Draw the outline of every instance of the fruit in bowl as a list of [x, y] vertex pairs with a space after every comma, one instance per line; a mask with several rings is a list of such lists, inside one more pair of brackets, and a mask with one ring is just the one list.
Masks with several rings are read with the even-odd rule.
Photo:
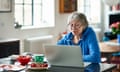
[[48, 63], [46, 62], [40, 63], [36, 62], [32, 62], [30, 65], [30, 69], [48, 69]]
[[27, 56], [20, 55], [19, 57], [18, 55], [17, 61], [21, 63], [20, 64], [24, 66], [25, 65], [26, 65], [31, 61], [31, 57], [26, 55]]

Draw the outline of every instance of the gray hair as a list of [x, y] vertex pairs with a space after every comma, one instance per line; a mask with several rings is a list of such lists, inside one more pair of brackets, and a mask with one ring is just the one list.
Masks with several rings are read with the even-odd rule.
[[83, 25], [87, 27], [88, 26], [88, 22], [86, 16], [82, 13], [77, 12], [73, 12], [68, 18], [67, 24], [68, 22], [68, 24], [73, 20], [79, 20], [82, 24]]

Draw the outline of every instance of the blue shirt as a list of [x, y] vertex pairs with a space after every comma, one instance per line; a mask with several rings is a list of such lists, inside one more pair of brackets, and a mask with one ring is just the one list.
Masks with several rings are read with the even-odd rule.
[[88, 62], [97, 63], [101, 62], [101, 61], [100, 57], [101, 59], [100, 51], [98, 43], [95, 32], [93, 30], [91, 27], [87, 27], [82, 34], [82, 36], [78, 43], [79, 44], [75, 44], [73, 41], [73, 34], [71, 32], [67, 34], [61, 39], [56, 43], [59, 45], [79, 45], [82, 51], [83, 58], [84, 62]]

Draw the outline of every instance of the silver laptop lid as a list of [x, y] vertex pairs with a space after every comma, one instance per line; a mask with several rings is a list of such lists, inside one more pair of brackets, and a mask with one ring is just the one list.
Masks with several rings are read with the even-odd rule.
[[80, 67], [84, 67], [83, 58], [82, 57], [81, 48], [78, 46], [70, 46], [66, 45], [68, 46], [64, 45], [44, 45], [44, 47], [45, 55], [48, 61], [51, 65], [61, 66], [65, 66]]

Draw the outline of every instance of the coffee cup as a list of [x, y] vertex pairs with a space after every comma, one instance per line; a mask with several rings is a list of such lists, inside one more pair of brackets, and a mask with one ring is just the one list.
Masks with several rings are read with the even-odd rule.
[[34, 57], [34, 61], [36, 62], [43, 63], [44, 61], [44, 54], [35, 54]]

